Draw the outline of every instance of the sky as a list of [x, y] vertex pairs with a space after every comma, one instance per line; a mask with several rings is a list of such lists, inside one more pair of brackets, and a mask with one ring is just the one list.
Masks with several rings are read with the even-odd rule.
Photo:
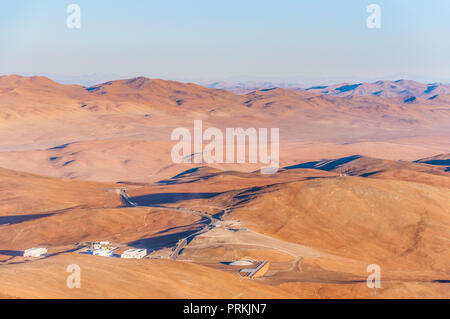
[[[223, 80], [283, 80], [308, 79], [312, 82], [331, 82], [341, 79], [358, 81], [363, 80], [406, 78], [432, 82], [450, 82], [450, 0], [347, 0], [343, 1], [329, 0], [304, 1], [300, 0], [190, 0], [94, 0], [25, 0], [5, 1], [0, 1], [0, 74], [15, 73], [77, 75], [100, 73], [170, 79]], [[381, 29], [369, 29], [366, 24], [368, 4], [379, 4], [381, 11]], [[81, 7], [81, 28], [67, 28], [67, 6], [73, 3]]]

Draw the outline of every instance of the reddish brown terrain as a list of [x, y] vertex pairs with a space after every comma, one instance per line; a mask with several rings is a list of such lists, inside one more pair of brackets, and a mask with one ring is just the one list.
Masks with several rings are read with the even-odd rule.
[[[2, 76], [0, 83], [0, 297], [5, 298], [450, 298], [450, 115], [449, 96], [445, 86], [421, 87], [409, 82], [396, 83], [411, 90], [418, 98], [407, 102], [385, 83], [348, 88], [353, 94], [330, 94], [319, 90], [265, 89], [241, 94], [184, 83], [143, 78], [114, 81], [89, 87], [59, 84], [43, 77]], [[172, 129], [185, 126], [192, 132], [194, 120], [203, 120], [203, 127], [280, 128], [280, 169], [272, 175], [259, 174], [260, 164], [220, 164], [172, 163], [170, 152], [175, 142], [170, 140]], [[107, 240], [115, 247], [114, 258], [86, 254], [90, 242]], [[68, 289], [66, 267], [71, 264], [80, 265], [82, 285], [81, 289]], [[365, 284], [370, 263], [381, 267], [381, 288], [370, 288]], [[148, 256], [139, 260], [116, 258], [127, 248], [147, 248]], [[255, 267], [266, 261], [269, 270], [260, 277], [244, 277], [240, 270]], [[47, 256], [37, 258], [23, 257], [23, 250], [32, 247], [47, 247]], [[384, 94], [371, 94], [381, 86], [386, 88]], [[430, 99], [431, 91], [436, 91], [439, 97]]]

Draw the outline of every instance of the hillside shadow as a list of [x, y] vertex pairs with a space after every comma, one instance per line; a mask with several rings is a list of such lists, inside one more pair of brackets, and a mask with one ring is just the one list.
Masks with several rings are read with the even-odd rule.
[[170, 178], [173, 179], [179, 178], [184, 176], [195, 172], [199, 170], [201, 168], [199, 167], [195, 167], [197, 168], [192, 168], [187, 170], [172, 177]]
[[47, 214], [37, 214], [25, 215], [5, 216], [0, 216], [0, 225], [2, 225], [11, 224], [9, 225], [21, 223], [26, 221], [45, 217], [53, 215], [53, 213], [49, 213]]
[[333, 160], [326, 161], [315, 161], [307, 162], [285, 167], [282, 169], [288, 170], [292, 169], [305, 168], [309, 168], [322, 170], [327, 171], [331, 171], [337, 168], [342, 165], [346, 164], [362, 157], [359, 155], [353, 155], [351, 156], [345, 157]]
[[434, 160], [420, 160], [414, 161], [414, 163], [418, 163], [431, 165], [438, 166], [446, 166], [445, 169], [446, 173], [450, 171], [450, 159], [436, 159]]
[[215, 174], [207, 174], [190, 180], [183, 179], [186, 178], [193, 177], [189, 175], [196, 172], [202, 167], [195, 167], [182, 172], [170, 178], [165, 180], [161, 180], [156, 183], [164, 185], [169, 185], [185, 183], [192, 183], [198, 181], [199, 179], [206, 178], [213, 176]]
[[70, 145], [70, 143], [66, 143], [68, 144], [64, 144], [53, 147], [48, 150], [59, 150], [64, 149]]
[[179, 240], [180, 240], [198, 232], [198, 228], [193, 230], [189, 230], [167, 235], [165, 235], [149, 238], [140, 239], [129, 243], [126, 245], [133, 247], [140, 248], [144, 248], [150, 251], [158, 250], [175, 246]]
[[443, 166], [450, 166], [450, 159], [446, 159], [444, 160], [436, 160], [420, 161], [416, 161], [414, 162], [421, 163], [425, 163], [430, 165]]
[[149, 194], [133, 197], [132, 196], [132, 200], [140, 206], [146, 206], [167, 204], [174, 203], [181, 201], [195, 199], [204, 199], [213, 197], [221, 193], [156, 193], [154, 194]]
[[24, 252], [23, 251], [9, 250], [0, 250], [0, 255], [12, 256], [15, 257], [19, 256], [23, 256]]

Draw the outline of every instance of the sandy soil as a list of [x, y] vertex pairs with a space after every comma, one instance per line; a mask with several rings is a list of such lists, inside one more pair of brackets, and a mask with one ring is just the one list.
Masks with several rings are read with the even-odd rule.
[[[0, 298], [449, 298], [450, 260], [450, 168], [449, 162], [450, 111], [444, 95], [432, 103], [421, 100], [407, 105], [397, 98], [369, 96], [330, 96], [284, 89], [263, 90], [240, 95], [190, 84], [142, 78], [110, 82], [89, 88], [62, 85], [41, 77], [0, 76], [0, 248]], [[274, 175], [260, 175], [259, 164], [216, 164], [209, 166], [190, 163], [172, 164], [170, 134], [176, 126], [192, 129], [193, 121], [200, 118], [206, 127], [276, 127], [280, 129], [280, 170]], [[118, 247], [117, 254], [130, 247], [149, 249], [149, 257], [138, 261], [79, 254], [89, 241], [109, 240]], [[227, 264], [240, 259], [270, 262], [269, 270], [263, 277], [251, 280], [240, 275], [240, 267]], [[367, 264], [379, 264], [382, 272], [382, 289], [370, 289], [366, 286]], [[79, 264], [82, 270], [82, 289], [69, 289], [66, 284], [68, 264]], [[49, 249], [49, 256], [39, 259], [22, 257], [23, 249], [42, 245]], [[139, 207], [134, 207], [120, 198], [125, 191]]]

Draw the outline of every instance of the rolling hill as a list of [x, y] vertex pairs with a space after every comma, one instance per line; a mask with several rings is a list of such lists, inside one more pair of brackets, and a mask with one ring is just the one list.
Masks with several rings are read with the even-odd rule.
[[[376, 96], [339, 97], [277, 88], [261, 90], [242, 95], [192, 84], [150, 79], [142, 77], [108, 82], [90, 87], [60, 84], [43, 77], [22, 77], [13, 75], [0, 77], [0, 137], [0, 167], [59, 177], [106, 181], [155, 181], [173, 176], [194, 166], [190, 165], [171, 166], [170, 152], [174, 142], [170, 141], [171, 131], [178, 126], [192, 130], [194, 120], [202, 120], [204, 129], [214, 127], [224, 130], [230, 127], [280, 128], [281, 166], [289, 166], [300, 162], [355, 154], [397, 160], [414, 160], [448, 152], [450, 111], [447, 103], [422, 104], [418, 102], [405, 107], [402, 101]], [[215, 168], [248, 172], [258, 169], [259, 165], [236, 165], [216, 164]]]
[[[151, 298], [305, 298], [448, 297], [450, 221], [450, 173], [449, 169], [450, 121], [447, 86], [439, 84], [426, 85], [410, 81], [381, 81], [373, 83], [347, 84], [301, 90], [281, 88], [264, 88], [241, 94], [192, 84], [140, 77], [103, 83], [87, 87], [57, 83], [44, 77], [24, 77], [13, 75], [0, 77], [0, 275], [1, 297], [22, 298]], [[260, 163], [172, 163], [170, 132], [181, 126], [192, 132], [194, 120], [203, 120], [203, 128], [280, 128], [280, 170], [272, 175], [260, 174]], [[267, 261], [271, 266], [261, 279], [244, 278], [230, 262], [243, 259], [247, 263]], [[119, 247], [115, 257], [103, 258], [81, 253], [89, 241], [109, 240]], [[83, 269], [85, 290], [67, 290], [65, 283], [67, 264], [78, 263]], [[384, 286], [375, 293], [365, 286], [366, 266], [374, 263], [381, 266]], [[142, 260], [124, 260], [116, 257], [128, 247], [149, 249], [149, 257]], [[49, 255], [35, 261], [22, 257], [23, 249], [42, 245], [49, 249]]]

